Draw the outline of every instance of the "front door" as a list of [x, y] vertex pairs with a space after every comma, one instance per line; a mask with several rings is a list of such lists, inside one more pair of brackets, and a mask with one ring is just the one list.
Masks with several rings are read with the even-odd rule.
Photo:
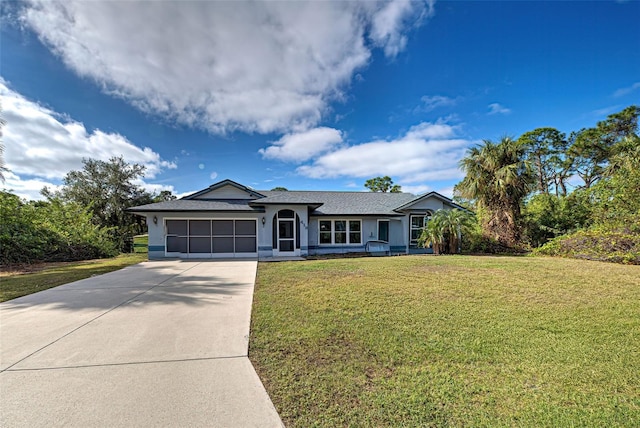
[[388, 220], [379, 220], [378, 223], [378, 240], [386, 242], [389, 242], [389, 224], [390, 224]]
[[295, 228], [294, 219], [278, 219], [278, 249], [280, 254], [284, 255], [288, 254], [293, 255], [295, 251]]
[[293, 210], [287, 209], [282, 209], [274, 216], [273, 231], [273, 241], [274, 239], [273, 252], [273, 256], [297, 256], [300, 254], [299, 233], [299, 218]]

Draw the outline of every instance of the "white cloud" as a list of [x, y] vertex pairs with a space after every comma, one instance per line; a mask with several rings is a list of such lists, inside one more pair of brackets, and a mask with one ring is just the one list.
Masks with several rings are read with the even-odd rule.
[[591, 115], [595, 117], [600, 118], [604, 116], [607, 116], [621, 109], [621, 105], [612, 105], [614, 106], [610, 106], [599, 109], [594, 110], [590, 112]]
[[154, 183], [147, 183], [142, 179], [138, 179], [133, 181], [134, 184], [141, 187], [146, 191], [152, 194], [157, 194], [161, 192], [166, 190], [170, 192], [175, 195], [175, 189], [173, 185], [169, 185]]
[[214, 171], [210, 175], [210, 179], [213, 180], [217, 178], [218, 177], [218, 173]]
[[464, 175], [458, 167], [457, 168], [457, 161], [455, 165], [449, 163], [448, 167], [422, 172], [418, 172], [411, 175], [411, 181], [414, 182], [435, 181], [444, 180], [451, 180], [460, 179], [464, 177]]
[[419, 25], [423, 18], [433, 17], [434, 11], [435, 0], [431, 0], [427, 1], [425, 7], [421, 8], [419, 14], [416, 14], [415, 2], [411, 0], [398, 0], [386, 3], [382, 9], [373, 16], [371, 27], [370, 38], [378, 45], [383, 47], [385, 54], [389, 57], [394, 57], [406, 47], [407, 37], [402, 31], [407, 25], [407, 21], [414, 19], [415, 25]]
[[435, 181], [460, 178], [464, 175], [457, 168], [458, 161], [463, 157], [467, 147], [475, 142], [456, 137], [457, 127], [443, 123], [428, 123], [424, 122], [411, 128], [405, 135], [393, 140], [380, 140], [339, 148], [316, 159], [312, 164], [300, 166], [297, 170], [299, 174], [313, 178], [358, 177], [370, 177], [378, 175], [390, 175], [403, 186], [427, 180]]
[[[47, 180], [36, 178], [25, 179], [11, 172], [5, 173], [5, 183], [0, 185], [0, 189], [8, 191], [26, 200], [41, 200], [45, 198], [41, 195], [41, 190], [45, 187], [52, 191], [56, 191], [61, 190], [62, 186]], [[150, 193], [159, 193], [160, 191], [167, 190], [175, 194], [175, 186], [152, 183], [148, 183], [141, 179], [134, 180], [134, 184], [139, 186]]]
[[498, 103], [492, 103], [488, 105], [489, 110], [488, 114], [490, 115], [499, 114], [509, 114], [511, 113], [511, 109], [505, 107]]
[[446, 187], [439, 190], [437, 192], [444, 196], [451, 198], [453, 198], [454, 188], [455, 187], [449, 186], [451, 187]]
[[4, 173], [5, 178], [5, 182], [0, 184], [0, 188], [10, 192], [24, 199], [31, 200], [38, 200], [43, 198], [40, 192], [44, 187], [48, 187], [51, 191], [56, 191], [60, 189], [60, 186], [48, 181], [37, 178], [28, 179], [24, 179], [10, 171]]
[[187, 125], [221, 133], [235, 130], [264, 133], [300, 131], [317, 125], [331, 100], [344, 98], [343, 90], [357, 71], [367, 65], [374, 47], [382, 48], [388, 57], [396, 56], [406, 45], [406, 31], [433, 14], [434, 0], [415, 1], [401, 0], [366, 2], [247, 2], [198, 1], [186, 2], [106, 1], [96, 2], [65, 0], [27, 0], [20, 12], [21, 22], [30, 29], [77, 74], [95, 80], [106, 92], [125, 99], [141, 109]]
[[2, 100], [3, 116], [7, 123], [3, 130], [3, 141], [5, 145], [5, 160], [7, 168], [13, 173], [8, 176], [6, 186], [32, 198], [36, 187], [38, 191], [45, 185], [54, 186], [53, 182], [62, 179], [69, 171], [82, 169], [82, 158], [106, 160], [114, 156], [123, 156], [126, 162], [142, 164], [147, 168], [146, 177], [153, 178], [164, 169], [176, 168], [176, 164], [162, 159], [160, 155], [148, 147], [140, 148], [129, 141], [122, 135], [95, 130], [90, 133], [82, 124], [27, 99], [7, 86], [4, 80], [0, 79], [0, 96]]
[[437, 95], [432, 96], [423, 96], [421, 99], [422, 103], [416, 110], [420, 111], [429, 112], [437, 108], [454, 106], [457, 102], [457, 98], [453, 98], [445, 96]]
[[342, 133], [338, 130], [326, 127], [321, 127], [302, 132], [287, 134], [265, 149], [260, 149], [259, 152], [265, 159], [275, 159], [290, 162], [303, 162], [334, 148], [343, 142]]
[[411, 193], [415, 195], [419, 195], [424, 194], [432, 190], [430, 186], [422, 184], [418, 184], [420, 185], [401, 185], [401, 188], [402, 192]]
[[195, 189], [197, 190], [193, 190], [181, 193], [174, 193], [177, 199], [182, 199], [183, 197], [191, 195], [203, 189]]
[[[419, 184], [417, 185], [402, 185], [402, 191], [410, 193], [417, 195], [421, 195], [425, 194], [434, 190], [430, 185]], [[435, 191], [444, 196], [451, 198], [453, 197], [453, 186], [448, 186]]]
[[638, 89], [640, 89], [640, 82], [636, 82], [631, 85], [627, 87], [621, 88], [616, 90], [613, 94], [614, 97], [619, 97], [627, 95], [633, 92]]

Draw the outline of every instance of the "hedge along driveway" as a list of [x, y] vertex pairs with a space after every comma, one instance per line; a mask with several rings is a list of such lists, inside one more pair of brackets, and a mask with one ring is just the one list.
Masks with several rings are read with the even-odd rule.
[[76, 262], [46, 263], [0, 271], [0, 302], [31, 294], [37, 292], [71, 282], [117, 270], [147, 260], [147, 254], [138, 253], [134, 254], [123, 254], [114, 258], [80, 261]]
[[80, 261], [72, 262], [44, 263], [5, 268], [0, 271], [0, 302], [23, 296], [71, 282], [117, 270], [127, 266], [139, 263], [147, 260], [148, 235], [140, 235], [133, 238], [135, 254], [122, 254], [113, 258]]
[[336, 426], [637, 426], [640, 414], [640, 268], [578, 260], [524, 257], [391, 257], [260, 264], [254, 302], [250, 356], [284, 422], [291, 427]]

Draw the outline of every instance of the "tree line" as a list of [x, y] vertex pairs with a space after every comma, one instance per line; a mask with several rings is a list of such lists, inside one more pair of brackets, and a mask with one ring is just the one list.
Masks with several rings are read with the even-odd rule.
[[553, 128], [540, 128], [525, 133], [517, 139], [503, 137], [499, 142], [487, 141], [470, 149], [459, 165], [467, 175], [455, 188], [455, 195], [459, 201], [477, 210], [484, 235], [508, 247], [528, 246], [537, 247], [554, 237], [596, 224], [613, 228], [637, 224], [640, 199], [640, 188], [634, 180], [638, 167], [637, 156], [640, 145], [640, 139], [637, 134], [640, 107], [631, 106], [590, 127], [573, 132], [568, 136]]
[[39, 201], [26, 201], [7, 191], [0, 191], [0, 217], [2, 221], [0, 229], [0, 264], [4, 265], [42, 261], [70, 261], [113, 256], [121, 252], [132, 251], [132, 236], [146, 232], [144, 220], [128, 212], [126, 208], [176, 198], [168, 190], [153, 194], [145, 190], [138, 184], [145, 172], [145, 167], [137, 164], [128, 164], [123, 157], [113, 157], [108, 161], [85, 159], [81, 170], [69, 172], [63, 179], [63, 184], [59, 190], [44, 188], [41, 193], [46, 199]]
[[[568, 256], [640, 264], [640, 138], [637, 133], [640, 107], [630, 106], [589, 127], [566, 134], [554, 128], [544, 127], [527, 132], [516, 138], [506, 136], [496, 141], [487, 140], [469, 149], [459, 165], [465, 176], [454, 188], [454, 201], [467, 208], [469, 212], [437, 212], [426, 224], [419, 243], [433, 249], [435, 253], [446, 252], [455, 253], [460, 247], [469, 252], [517, 252], [532, 251], [541, 254]], [[372, 191], [401, 191], [389, 177], [377, 177], [367, 181], [364, 185]], [[465, 234], [460, 245], [454, 242], [462, 236], [462, 230]]]

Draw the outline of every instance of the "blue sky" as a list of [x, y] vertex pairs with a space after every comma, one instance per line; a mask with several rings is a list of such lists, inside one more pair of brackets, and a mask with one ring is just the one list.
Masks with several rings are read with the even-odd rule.
[[127, 161], [147, 165], [147, 175], [140, 184], [152, 191], [168, 189], [181, 196], [227, 178], [261, 190], [281, 186], [291, 189], [361, 190], [367, 178], [388, 174], [407, 191], [418, 193], [434, 190], [450, 196], [453, 185], [463, 177], [456, 165], [470, 145], [551, 125], [566, 133], [590, 126], [629, 105], [640, 103], [640, 2], [593, 1], [539, 2], [514, 1], [268, 2], [82, 2], [47, 0], [3, 3], [0, 48], [0, 93], [4, 119], [5, 162], [10, 170], [3, 186], [26, 198], [37, 199], [42, 186], [57, 187], [68, 171], [81, 168], [82, 157], [105, 159], [122, 154]]

